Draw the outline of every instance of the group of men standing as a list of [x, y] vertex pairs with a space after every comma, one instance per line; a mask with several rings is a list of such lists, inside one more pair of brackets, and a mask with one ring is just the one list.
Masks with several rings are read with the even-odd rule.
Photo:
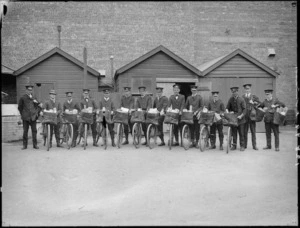
[[[237, 86], [231, 87], [232, 95], [228, 101], [226, 107], [221, 99], [219, 99], [219, 91], [212, 91], [212, 97], [205, 106], [202, 96], [197, 93], [197, 86], [191, 86], [191, 95], [185, 100], [184, 95], [180, 94], [180, 85], [176, 84], [173, 87], [173, 94], [168, 98], [163, 95], [163, 87], [156, 87], [156, 97], [152, 101], [152, 97], [146, 93], [146, 87], [142, 86], [138, 87], [140, 95], [136, 101], [132, 95], [130, 87], [124, 87], [124, 93], [121, 99], [120, 106], [129, 109], [129, 114], [134, 110], [140, 109], [147, 112], [151, 108], [156, 108], [160, 113], [158, 129], [160, 141], [159, 147], [165, 145], [163, 125], [165, 115], [168, 108], [179, 111], [179, 119], [184, 109], [193, 111], [193, 122], [195, 123], [190, 125], [192, 143], [190, 147], [198, 147], [200, 127], [197, 116], [205, 107], [210, 111], [214, 111], [222, 116], [226, 112], [232, 112], [237, 114], [238, 122], [238, 127], [232, 127], [233, 142], [231, 150], [237, 149], [237, 135], [239, 135], [240, 146], [240, 150], [244, 151], [247, 147], [249, 127], [252, 135], [252, 146], [254, 150], [258, 150], [256, 142], [256, 122], [250, 118], [250, 114], [254, 106], [263, 108], [266, 113], [264, 120], [265, 122], [267, 145], [262, 149], [271, 149], [271, 130], [273, 130], [275, 137], [275, 150], [279, 152], [279, 126], [273, 123], [274, 113], [279, 106], [284, 107], [286, 106], [276, 98], [272, 96], [272, 89], [265, 90], [266, 98], [263, 102], [260, 102], [258, 97], [251, 93], [251, 84], [244, 84], [245, 93], [240, 97]], [[116, 110], [115, 102], [111, 99], [109, 90], [104, 90], [104, 96], [98, 104], [89, 96], [89, 89], [83, 89], [83, 95], [81, 101], [78, 103], [73, 100], [73, 92], [70, 91], [66, 92], [66, 100], [62, 105], [57, 101], [55, 89], [50, 91], [50, 99], [43, 105], [36, 100], [32, 94], [33, 86], [29, 84], [26, 88], [26, 94], [20, 98], [18, 107], [23, 121], [23, 149], [27, 149], [28, 139], [28, 130], [30, 125], [32, 130], [33, 148], [38, 149], [36, 136], [37, 132], [36, 127], [36, 121], [39, 115], [43, 115], [44, 110], [54, 109], [59, 115], [67, 110], [71, 111], [75, 109], [79, 112], [83, 109], [92, 108], [94, 114], [100, 110], [104, 110], [113, 115]], [[222, 121], [218, 121], [213, 123], [210, 129], [210, 149], [216, 149], [216, 131], [218, 131], [220, 146], [220, 150], [223, 150], [223, 142], [224, 138]], [[51, 126], [50, 146], [52, 146], [52, 133], [54, 130], [57, 146], [61, 148], [59, 131], [61, 122], [59, 118], [57, 125]], [[179, 124], [174, 126], [174, 131], [175, 141], [173, 146], [180, 146], [178, 135], [183, 127], [179, 120]], [[129, 117], [129, 125], [124, 125], [125, 140], [122, 144], [125, 145], [129, 143], [128, 136], [133, 127]], [[111, 138], [112, 146], [115, 146], [114, 137], [114, 123], [109, 122], [108, 127]], [[93, 146], [98, 146], [96, 142], [96, 122], [94, 118], [94, 122], [91, 126], [93, 141]], [[78, 125], [74, 123], [74, 134], [72, 147], [76, 147], [76, 140], [78, 136]], [[147, 124], [143, 122], [142, 129], [146, 136]], [[145, 142], [141, 145], [147, 145], [147, 140], [145, 136]]]

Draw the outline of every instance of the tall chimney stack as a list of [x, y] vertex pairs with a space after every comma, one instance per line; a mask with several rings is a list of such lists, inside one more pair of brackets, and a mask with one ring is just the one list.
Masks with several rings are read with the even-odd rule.
[[57, 26], [58, 34], [58, 40], [59, 48], [61, 48], [61, 35], [60, 37], [61, 30], [61, 26], [59, 25]]

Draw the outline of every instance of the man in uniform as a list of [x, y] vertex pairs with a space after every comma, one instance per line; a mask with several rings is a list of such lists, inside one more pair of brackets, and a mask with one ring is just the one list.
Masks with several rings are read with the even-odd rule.
[[[63, 113], [67, 110], [72, 111], [76, 108], [79, 114], [80, 109], [79, 104], [74, 101], [72, 96], [73, 94], [73, 92], [69, 91], [70, 92], [66, 92], [66, 94], [67, 100], [64, 102], [63, 107]], [[73, 138], [72, 147], [75, 147], [76, 145], [76, 140], [78, 136], [78, 123], [74, 123], [73, 126]]]
[[171, 107], [173, 108], [171, 109], [175, 109], [179, 110], [179, 125], [174, 125], [174, 129], [175, 141], [176, 141], [174, 145], [171, 146], [179, 146], [178, 139], [178, 129], [181, 133], [182, 128], [181, 130], [180, 117], [181, 115], [185, 105], [185, 99], [184, 95], [180, 94], [179, 95], [180, 89], [180, 85], [176, 84], [174, 85], [173, 86], [173, 95], [171, 95], [168, 101], [168, 108]]
[[[90, 108], [88, 107], [92, 107], [93, 113], [95, 114], [97, 109], [96, 102], [90, 96], [89, 92], [90, 90], [85, 88], [84, 90], [83, 88], [83, 97], [79, 105], [80, 106], [80, 110]], [[94, 115], [94, 119], [93, 124], [91, 124], [92, 135], [93, 139], [93, 146], [98, 147], [97, 143], [96, 142], [96, 138], [97, 134], [96, 129], [96, 115]]]
[[[131, 94], [131, 87], [124, 87], [124, 94], [121, 98], [121, 102], [120, 107], [123, 107], [129, 109], [130, 112], [129, 112], [131, 115], [131, 110], [135, 109], [134, 108], [134, 99], [132, 95]], [[128, 129], [128, 125], [125, 124], [124, 126], [125, 140], [122, 144], [123, 145], [125, 145], [129, 143], [128, 141], [129, 129], [130, 127], [130, 131], [132, 131], [132, 123], [130, 121], [130, 114], [128, 118], [129, 128]]]
[[[220, 150], [223, 150], [223, 141], [224, 137], [223, 130], [223, 125], [221, 120], [220, 120], [216, 122], [212, 124], [212, 125], [210, 128], [210, 138], [211, 144], [210, 149], [215, 149], [216, 147], [216, 130], [218, 130], [219, 139], [220, 143]], [[209, 101], [208, 108], [209, 111], [213, 111], [218, 114], [222, 116], [225, 111], [225, 107], [223, 102], [219, 98], [219, 91], [212, 91], [212, 99]]]
[[[203, 100], [201, 95], [197, 94], [197, 86], [193, 85], [192, 84], [191, 89], [192, 95], [187, 98], [185, 106], [186, 106], [186, 109], [190, 109], [190, 105], [192, 107], [192, 111], [194, 114], [193, 119], [194, 125], [193, 123], [190, 127], [191, 135], [191, 139], [192, 143], [190, 147], [194, 147], [199, 148], [198, 142], [199, 140], [200, 132], [200, 126], [198, 122], [197, 115], [203, 108], [204, 104], [203, 105]], [[196, 142], [195, 140], [196, 138]]]
[[[99, 105], [99, 109], [106, 112], [110, 113], [112, 120], [112, 116], [115, 110], [115, 106], [114, 103], [110, 97], [110, 93], [109, 89], [106, 89], [102, 92], [104, 92], [104, 97], [100, 100]], [[104, 126], [105, 128], [108, 127], [110, 133], [112, 145], [113, 147], [117, 146], [115, 145], [114, 136], [115, 132], [114, 131], [114, 123], [108, 123], [106, 119]]]
[[34, 98], [32, 94], [33, 92], [33, 85], [27, 85], [26, 88], [26, 94], [21, 97], [18, 104], [18, 109], [20, 113], [23, 123], [23, 145], [22, 150], [27, 149], [28, 139], [28, 135], [29, 125], [31, 128], [32, 134], [33, 148], [36, 149], [40, 149], [37, 145], [37, 136], [36, 121], [39, 115], [40, 109], [41, 111], [42, 104], [37, 101], [36, 98]]
[[158, 108], [156, 109], [160, 112], [160, 116], [158, 120], [159, 125], [158, 126], [158, 130], [159, 138], [161, 139], [161, 143], [157, 146], [163, 146], [165, 145], [164, 138], [163, 127], [163, 123], [168, 103], [168, 99], [167, 97], [162, 95], [163, 91], [163, 88], [161, 87], [156, 87], [156, 97], [154, 101], [153, 108]]
[[59, 131], [61, 123], [60, 117], [62, 110], [62, 108], [60, 102], [58, 102], [56, 98], [56, 94], [55, 90], [50, 90], [49, 94], [50, 98], [50, 99], [45, 102], [44, 106], [44, 110], [49, 110], [51, 109], [57, 113], [57, 125], [54, 125], [50, 124], [50, 147], [52, 147], [53, 130], [55, 135], [57, 146], [58, 147], [62, 147], [62, 146], [59, 141], [60, 141], [60, 133]]
[[271, 130], [273, 130], [275, 138], [275, 151], [279, 151], [279, 125], [273, 123], [274, 115], [276, 108], [281, 107], [285, 107], [285, 104], [281, 102], [276, 98], [273, 98], [273, 90], [271, 89], [267, 89], [269, 90], [265, 90], [266, 99], [258, 106], [262, 107], [265, 111], [265, 115], [264, 119], [266, 132], [266, 136], [267, 146], [263, 148], [264, 150], [269, 149], [271, 149]]
[[245, 150], [244, 137], [244, 127], [246, 111], [246, 105], [245, 100], [241, 97], [239, 96], [238, 91], [239, 87], [235, 86], [230, 88], [232, 92], [232, 96], [229, 100], [226, 107], [226, 111], [233, 112], [238, 115], [238, 127], [232, 127], [233, 144], [231, 148], [231, 150], [236, 150], [237, 144], [237, 130], [239, 134], [240, 146], [240, 151], [244, 151]]
[[247, 147], [248, 135], [249, 125], [252, 137], [252, 145], [254, 150], [258, 150], [256, 143], [256, 124], [255, 120], [251, 120], [250, 117], [251, 110], [255, 108], [253, 107], [259, 103], [259, 98], [251, 93], [251, 84], [245, 84], [243, 85], [245, 92], [246, 93], [242, 96], [246, 103], [246, 112], [244, 128], [244, 135], [245, 143], [244, 141], [245, 147], [246, 149]]
[[[142, 96], [138, 97], [136, 104], [136, 109], [141, 108], [142, 110], [147, 112], [152, 106], [152, 100], [150, 96], [146, 94], [146, 88], [145, 86], [142, 86], [138, 87], [138, 88], [141, 95]], [[146, 138], [147, 125], [146, 123], [142, 123], [142, 127], [144, 134], [145, 138], [145, 142], [141, 145], [147, 145], [147, 136]]]

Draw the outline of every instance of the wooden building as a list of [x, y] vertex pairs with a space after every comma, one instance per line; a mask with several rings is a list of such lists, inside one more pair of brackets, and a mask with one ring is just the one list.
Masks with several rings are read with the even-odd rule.
[[124, 86], [128, 86], [132, 87], [132, 92], [134, 95], [138, 93], [138, 87], [142, 85], [147, 87], [148, 93], [155, 95], [156, 91], [156, 86], [160, 86], [164, 88], [164, 93], [168, 98], [173, 92], [172, 84], [177, 83], [181, 85], [181, 93], [185, 95], [186, 97], [191, 94], [190, 89], [190, 85], [194, 85], [199, 82], [199, 78], [202, 76], [200, 71], [196, 68], [169, 50], [161, 45], [126, 65], [116, 70], [114, 77], [116, 85], [116, 91], [122, 92]]
[[[25, 85], [29, 82], [34, 85], [34, 93], [39, 101], [43, 102], [49, 98], [49, 92], [51, 89], [55, 89], [57, 93], [57, 99], [62, 102], [64, 101], [66, 97], [65, 92], [70, 90], [74, 92], [73, 97], [77, 100], [81, 99], [83, 86], [84, 86], [83, 79], [84, 64], [80, 61], [57, 47], [56, 47], [14, 72], [16, 77], [17, 91], [17, 100], [25, 93]], [[98, 87], [100, 79], [105, 76], [88, 66], [87, 67], [86, 87], [90, 89], [92, 94], [98, 93]]]
[[[276, 94], [276, 78], [279, 74], [249, 55], [243, 51], [238, 49], [225, 56], [220, 57], [203, 64], [198, 68], [202, 73], [204, 77], [200, 79], [200, 86], [204, 85], [209, 89], [206, 95], [209, 95], [212, 89], [216, 89], [220, 91], [220, 97], [226, 106], [229, 99], [232, 94], [230, 88], [231, 86], [235, 85], [239, 86], [239, 94], [242, 95], [244, 91], [243, 85], [247, 83], [252, 84], [252, 93], [258, 96], [261, 101], [265, 99], [265, 95], [264, 90], [267, 88], [271, 88], [274, 90], [274, 94]], [[263, 123], [257, 123], [257, 132], [264, 132], [264, 127]]]

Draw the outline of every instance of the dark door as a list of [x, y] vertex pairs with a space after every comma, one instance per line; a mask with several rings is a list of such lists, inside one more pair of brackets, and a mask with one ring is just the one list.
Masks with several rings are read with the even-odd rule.
[[195, 85], [195, 83], [177, 83], [175, 84], [179, 84], [181, 89], [180, 90], [180, 94], [184, 95], [185, 96], [185, 100], [188, 99], [186, 98], [192, 94], [191, 91], [190, 85], [191, 87], [191, 85]]

